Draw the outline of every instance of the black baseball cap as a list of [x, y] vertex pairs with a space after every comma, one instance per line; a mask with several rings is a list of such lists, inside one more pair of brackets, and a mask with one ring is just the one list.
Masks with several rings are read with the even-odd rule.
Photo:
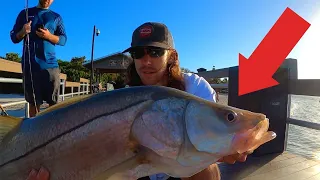
[[137, 27], [139, 28], [136, 28], [132, 35], [132, 38], [131, 47], [130, 47], [122, 52], [124, 53], [129, 51], [133, 48], [141, 46], [150, 46], [163, 48], [167, 49], [172, 48], [174, 48], [174, 45], [173, 38], [167, 26], [164, 24], [156, 22], [147, 22]]

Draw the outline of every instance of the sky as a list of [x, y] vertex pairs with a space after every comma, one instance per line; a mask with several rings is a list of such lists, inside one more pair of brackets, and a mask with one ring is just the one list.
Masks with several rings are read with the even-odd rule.
[[[55, 0], [50, 8], [61, 15], [65, 24], [68, 37], [67, 44], [63, 46], [57, 46], [57, 57], [67, 61], [76, 56], [85, 56], [89, 61], [91, 56], [92, 34], [94, 24], [101, 31], [100, 35], [95, 38], [94, 59], [118, 52], [120, 52], [130, 46], [132, 33], [136, 27], [147, 21], [161, 22], [167, 25], [173, 36], [175, 45], [178, 52], [181, 66], [195, 72], [201, 67], [211, 70], [213, 66], [217, 69], [238, 65], [239, 52], [248, 58], [265, 36], [286, 8], [290, 8], [312, 25], [287, 57], [298, 59], [298, 79], [320, 79], [320, 73], [319, 69], [320, 63], [320, 0], [247, 0], [243, 1], [235, 0], [222, 1], [214, 0], [202, 0], [197, 2], [189, 0], [165, 0], [159, 1], [141, 0], [137, 1], [111, 0], [90, 1], [84, 0]], [[26, 0], [2, 0], [3, 7], [1, 11], [1, 17], [0, 40], [1, 44], [0, 51], [0, 57], [10, 52], [22, 53], [22, 44], [13, 44], [10, 39], [9, 34], [19, 12], [25, 8]], [[28, 7], [37, 6], [38, 0], [29, 0]]]

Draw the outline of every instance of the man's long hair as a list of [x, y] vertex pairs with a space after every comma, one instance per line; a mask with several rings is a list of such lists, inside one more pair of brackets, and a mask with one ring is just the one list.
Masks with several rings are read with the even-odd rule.
[[[169, 49], [169, 59], [173, 60], [172, 63], [168, 63], [165, 75], [166, 75], [168, 79], [167, 86], [173, 88], [179, 89], [180, 90], [185, 91], [185, 85], [184, 80], [180, 66], [178, 57], [178, 53], [173, 49]], [[127, 69], [127, 80], [126, 84], [130, 86], [142, 86], [143, 84], [136, 70], [136, 68], [133, 60], [129, 65]]]

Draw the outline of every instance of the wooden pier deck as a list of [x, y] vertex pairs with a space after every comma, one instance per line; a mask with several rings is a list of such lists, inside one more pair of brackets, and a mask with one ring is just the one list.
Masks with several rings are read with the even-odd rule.
[[298, 155], [294, 155], [286, 151], [281, 154], [275, 154], [257, 157], [249, 156], [246, 162], [240, 163], [230, 164], [220, 163], [219, 166], [221, 173], [221, 180], [320, 180], [320, 161], [312, 160], [304, 158]]

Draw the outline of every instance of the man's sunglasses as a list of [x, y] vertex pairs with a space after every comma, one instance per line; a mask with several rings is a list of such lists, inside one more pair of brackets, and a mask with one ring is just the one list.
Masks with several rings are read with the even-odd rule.
[[130, 53], [130, 54], [133, 59], [137, 59], [141, 58], [145, 55], [147, 54], [151, 57], [160, 57], [164, 55], [166, 49], [162, 48], [154, 47], [137, 47], [139, 48], [134, 48], [128, 52]]

